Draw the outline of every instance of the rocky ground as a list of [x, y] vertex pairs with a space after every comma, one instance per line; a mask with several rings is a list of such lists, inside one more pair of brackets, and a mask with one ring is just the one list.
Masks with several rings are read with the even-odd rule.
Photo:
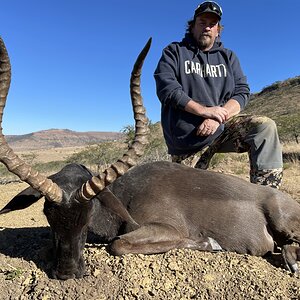
[[[267, 259], [232, 253], [210, 253], [187, 250], [174, 250], [164, 254], [154, 255], [127, 255], [120, 257], [114, 257], [108, 254], [104, 245], [94, 244], [90, 240], [87, 244], [84, 253], [87, 265], [85, 278], [60, 281], [49, 278], [51, 251], [51, 238], [50, 231], [45, 218], [42, 213], [43, 200], [27, 209], [0, 216], [0, 299], [32, 299], [36, 300], [59, 299], [227, 299], [300, 299], [300, 277], [273, 265]], [[12, 183], [0, 186], [0, 206], [2, 207], [11, 197], [24, 188], [27, 184]]]
[[46, 258], [48, 240], [45, 228], [41, 228], [34, 232], [36, 239], [30, 238], [17, 244], [19, 250], [13, 256], [7, 252], [0, 255], [0, 275], [1, 299], [275, 299], [300, 299], [300, 278], [273, 266], [264, 259], [245, 255], [239, 255], [232, 253], [205, 253], [189, 250], [174, 250], [164, 254], [156, 255], [128, 255], [121, 257], [112, 257], [106, 252], [105, 248], [98, 245], [88, 244], [85, 251], [85, 256], [87, 263], [87, 275], [82, 279], [76, 280], [60, 281], [49, 279], [47, 275], [49, 268]]

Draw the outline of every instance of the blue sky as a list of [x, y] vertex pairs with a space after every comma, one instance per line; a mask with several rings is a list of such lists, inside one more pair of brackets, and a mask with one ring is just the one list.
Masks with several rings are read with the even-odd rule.
[[[137, 55], [151, 35], [153, 39], [152, 47], [144, 65], [142, 79], [142, 93], [150, 121], [155, 122], [160, 121], [160, 104], [156, 96], [153, 74], [163, 48], [172, 41], [182, 40], [187, 22], [193, 15], [194, 10], [201, 1], [163, 0], [144, 1], [140, 0], [25, 0], [1, 0], [0, 19], [0, 34], [3, 38], [9, 51], [12, 67], [12, 81], [4, 115], [3, 130], [5, 134], [23, 134], [51, 128], [69, 129], [79, 131], [119, 131], [125, 126], [133, 124], [129, 91], [129, 80], [132, 67]], [[233, 0], [221, 0], [217, 2], [224, 8], [222, 22], [225, 28], [221, 38], [225, 46], [235, 51], [239, 58], [252, 92], [258, 92], [264, 87], [278, 81], [300, 75], [300, 57], [299, 24], [300, 0], [253, 0], [249, 1]]]

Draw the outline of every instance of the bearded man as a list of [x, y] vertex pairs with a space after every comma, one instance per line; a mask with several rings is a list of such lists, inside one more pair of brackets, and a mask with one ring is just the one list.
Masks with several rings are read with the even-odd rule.
[[[248, 152], [250, 164], [250, 181], [257, 184], [268, 185], [276, 188], [280, 187], [282, 176], [282, 152], [276, 125], [273, 120], [263, 116], [253, 116], [240, 114], [247, 104], [250, 97], [250, 89], [237, 57], [233, 51], [224, 47], [220, 39], [220, 34], [222, 30], [221, 19], [223, 13], [220, 5], [212, 1], [205, 1], [196, 8], [193, 18], [188, 23], [185, 36], [181, 42], [173, 42], [164, 49], [154, 74], [156, 83], [157, 95], [161, 103], [161, 122], [166, 143], [173, 162], [182, 163], [196, 167], [207, 168], [210, 159], [215, 152]], [[205, 157], [206, 162], [195, 160], [199, 152], [208, 147]]]

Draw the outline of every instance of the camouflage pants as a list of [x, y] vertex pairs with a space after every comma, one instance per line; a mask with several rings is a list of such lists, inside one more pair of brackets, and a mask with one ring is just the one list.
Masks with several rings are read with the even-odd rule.
[[269, 118], [262, 116], [241, 115], [241, 114], [230, 119], [225, 125], [223, 133], [207, 148], [194, 153], [183, 155], [172, 155], [172, 162], [181, 163], [196, 168], [207, 169], [212, 158], [215, 153], [237, 152], [238, 153], [248, 152], [250, 164], [250, 181], [253, 183], [279, 188], [281, 184], [283, 171], [282, 154], [281, 146], [279, 140], [275, 123]]

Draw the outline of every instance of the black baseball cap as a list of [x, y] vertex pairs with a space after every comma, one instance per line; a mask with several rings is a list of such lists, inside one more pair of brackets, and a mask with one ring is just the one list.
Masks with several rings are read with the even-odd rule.
[[198, 16], [204, 13], [212, 13], [216, 14], [219, 18], [220, 21], [223, 12], [222, 11], [222, 7], [221, 9], [220, 5], [213, 1], [206, 1], [200, 4], [199, 4], [195, 11], [194, 15], [194, 19]]

